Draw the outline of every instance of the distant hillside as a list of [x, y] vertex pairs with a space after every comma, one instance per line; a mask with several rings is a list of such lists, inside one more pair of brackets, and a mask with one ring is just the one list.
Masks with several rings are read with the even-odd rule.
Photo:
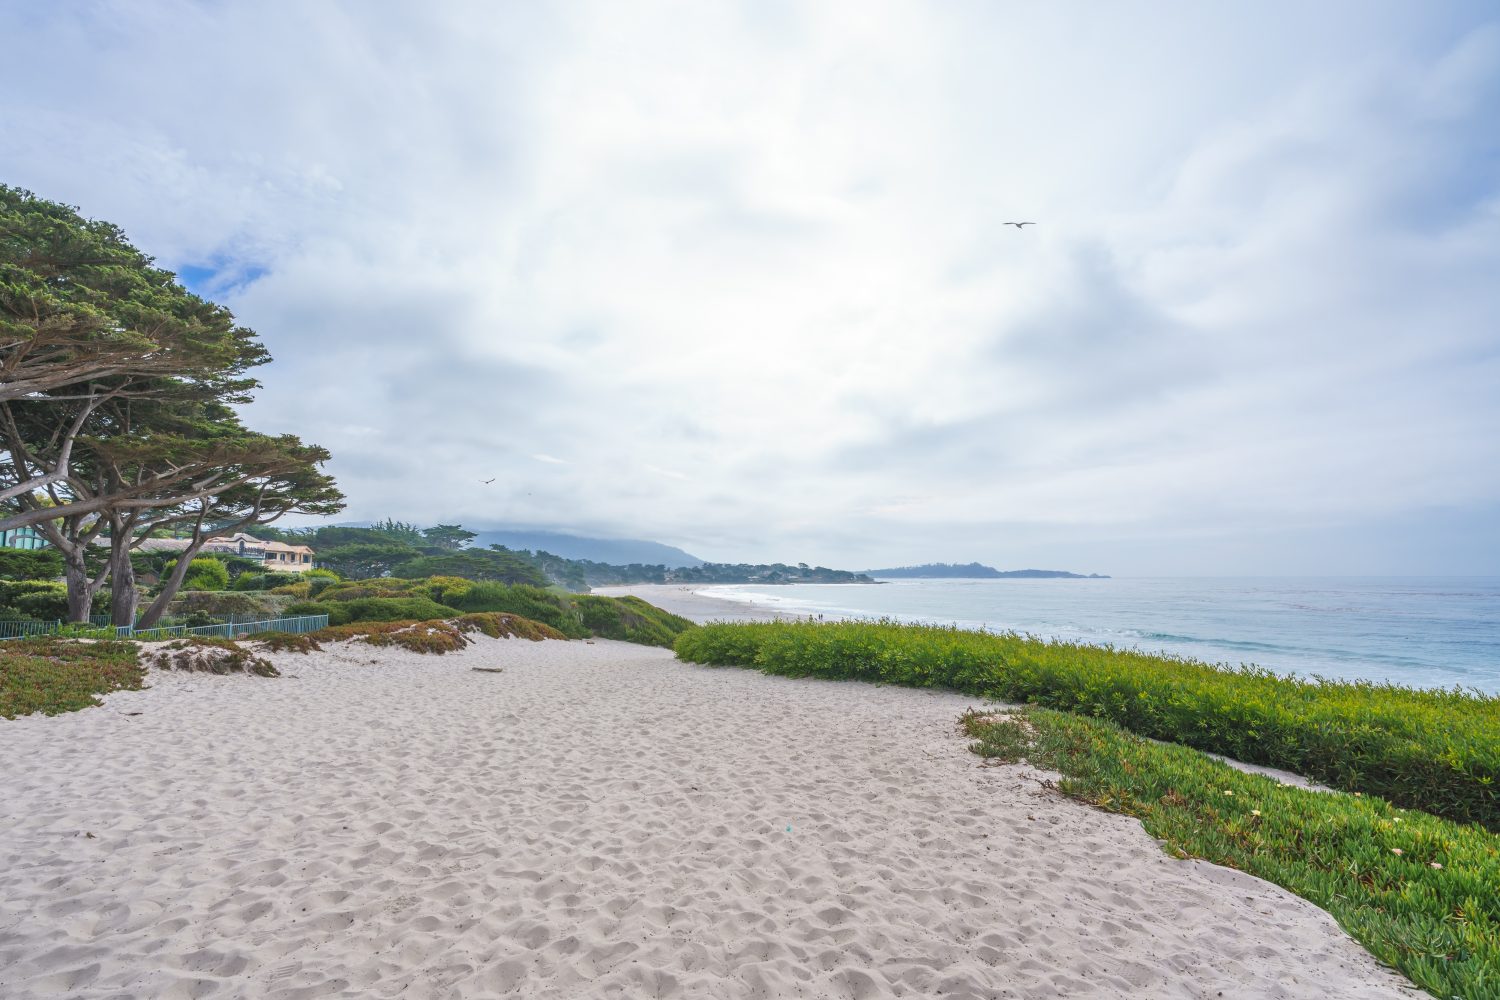
[[993, 579], [997, 578], [1016, 579], [1108, 579], [1109, 577], [1098, 574], [1083, 575], [1065, 571], [1033, 569], [1002, 571], [976, 562], [964, 565], [940, 563], [882, 569], [873, 569], [865, 571], [870, 577], [891, 579], [918, 578]]
[[747, 584], [836, 583], [874, 583], [868, 576], [804, 564], [728, 564], [706, 563], [689, 567], [669, 567], [659, 564], [610, 564], [586, 560], [571, 560], [543, 550], [514, 552], [540, 570], [552, 581], [568, 589], [584, 591], [592, 587], [638, 584]]
[[581, 560], [616, 565], [640, 564], [665, 566], [673, 568], [702, 566], [704, 561], [678, 548], [652, 541], [628, 539], [603, 539], [549, 531], [496, 529], [479, 531], [472, 544], [481, 548], [497, 544], [512, 550], [544, 551], [571, 560]]

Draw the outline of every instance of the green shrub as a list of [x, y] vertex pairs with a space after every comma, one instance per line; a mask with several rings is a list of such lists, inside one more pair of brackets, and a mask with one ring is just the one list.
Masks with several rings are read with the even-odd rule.
[[14, 609], [20, 619], [61, 620], [67, 616], [66, 585], [49, 580], [26, 580], [8, 581], [0, 580], [0, 605]]
[[377, 585], [367, 581], [359, 581], [336, 584], [328, 586], [319, 597], [324, 601], [347, 601], [375, 597], [390, 597], [413, 596], [397, 588]]
[[307, 581], [298, 581], [293, 583], [277, 586], [270, 593], [292, 597], [297, 599], [306, 600], [312, 597], [311, 583]]
[[655, 646], [672, 647], [676, 638], [684, 632], [695, 627], [689, 620], [673, 615], [634, 596], [615, 598], [593, 595], [579, 595], [573, 598], [584, 625], [596, 636]]
[[[267, 591], [277, 587], [298, 583], [301, 579], [298, 574], [277, 572], [244, 573], [236, 577], [229, 589], [236, 591]], [[215, 589], [213, 588], [192, 588], [196, 589]]]
[[506, 612], [549, 625], [570, 638], [583, 638], [592, 634], [568, 604], [566, 599], [535, 586], [492, 583], [474, 583], [457, 600], [456, 606], [466, 612]]
[[318, 568], [314, 568], [301, 574], [301, 579], [308, 584], [308, 596], [316, 597], [329, 587], [339, 583], [341, 579], [338, 574], [330, 570]]
[[197, 612], [203, 612], [223, 619], [232, 615], [244, 620], [252, 617], [265, 618], [280, 617], [288, 604], [292, 603], [293, 598], [261, 591], [240, 592], [230, 591], [194, 591], [181, 593], [169, 606], [168, 615], [181, 616]]
[[1008, 702], [1026, 702], [1108, 720], [1141, 735], [1300, 773], [1335, 787], [1379, 795], [1399, 805], [1500, 830], [1500, 698], [1454, 691], [1420, 691], [1392, 685], [1357, 682], [1315, 682], [1283, 678], [1257, 668], [1226, 669], [1171, 657], [948, 628], [862, 622], [714, 624], [684, 632], [675, 643], [681, 658], [704, 663], [752, 666], [769, 673], [849, 679], [951, 689]]
[[0, 581], [11, 580], [51, 580], [61, 576], [63, 572], [62, 558], [58, 551], [51, 548], [32, 550], [8, 548], [0, 548]]
[[254, 576], [265, 572], [263, 561], [240, 556], [235, 554], [216, 552], [207, 554], [207, 558], [213, 558], [223, 563], [232, 581], [235, 581], [247, 574]]
[[[229, 573], [223, 561], [209, 557], [200, 557], [192, 559], [181, 589], [187, 591], [222, 591], [229, 588]], [[173, 559], [164, 564], [163, 577], [169, 575], [175, 568], [177, 560]]]
[[422, 596], [452, 607], [458, 607], [465, 594], [475, 585], [474, 581], [462, 577], [448, 576], [435, 576], [418, 581], [413, 581], [408, 592], [414, 596]]
[[328, 614], [330, 627], [358, 622], [425, 621], [455, 618], [459, 616], [459, 611], [423, 598], [392, 598], [368, 597], [345, 601], [321, 602], [299, 602], [288, 607], [287, 615]]
[[[572, 595], [564, 591], [523, 584], [510, 584], [449, 576], [436, 576], [423, 579], [384, 578], [332, 583], [316, 595], [317, 601], [298, 604], [304, 614], [329, 614], [332, 624], [366, 620], [398, 620], [389, 618], [348, 617], [350, 612], [330, 609], [357, 602], [419, 600], [469, 613], [507, 613], [549, 626], [571, 639], [595, 636], [669, 647], [677, 635], [694, 624], [634, 597], [613, 598], [591, 595]], [[402, 614], [401, 619], [422, 617]]]

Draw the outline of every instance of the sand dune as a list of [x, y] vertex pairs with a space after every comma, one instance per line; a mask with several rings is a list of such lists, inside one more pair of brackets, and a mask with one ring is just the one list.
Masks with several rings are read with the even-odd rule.
[[284, 679], [152, 674], [150, 690], [112, 695], [102, 709], [0, 724], [0, 997], [933, 997], [1392, 997], [1417, 995], [1352, 943], [1323, 912], [1266, 883], [1221, 868], [1169, 860], [1134, 821], [1095, 812], [1049, 793], [1025, 769], [980, 767], [952, 725], [970, 700], [942, 693], [777, 678], [683, 665], [664, 651], [621, 644], [484, 640], [464, 653], [437, 658], [351, 646], [313, 657], [277, 656]]

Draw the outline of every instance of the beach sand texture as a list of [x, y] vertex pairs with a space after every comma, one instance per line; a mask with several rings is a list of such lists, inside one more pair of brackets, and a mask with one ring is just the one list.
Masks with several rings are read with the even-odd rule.
[[277, 655], [284, 679], [151, 673], [149, 690], [111, 695], [102, 709], [0, 724], [0, 997], [36, 997], [764, 997], [1363, 997], [1419, 996], [1343, 934], [1325, 913], [1271, 885], [1212, 865], [1169, 860], [1135, 820], [1099, 813], [1047, 791], [1026, 769], [981, 767], [953, 726], [971, 699], [943, 693], [765, 676], [679, 664], [668, 651], [623, 644], [482, 639], [463, 653], [434, 657], [347, 644], [313, 656]]

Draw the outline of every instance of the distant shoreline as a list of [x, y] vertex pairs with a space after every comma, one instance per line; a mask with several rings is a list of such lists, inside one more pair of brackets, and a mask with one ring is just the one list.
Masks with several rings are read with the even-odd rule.
[[636, 596], [664, 610], [701, 624], [710, 621], [764, 621], [787, 620], [807, 617], [777, 612], [753, 604], [705, 595], [697, 592], [708, 586], [727, 586], [723, 584], [635, 584], [591, 588], [591, 593], [611, 597]]

